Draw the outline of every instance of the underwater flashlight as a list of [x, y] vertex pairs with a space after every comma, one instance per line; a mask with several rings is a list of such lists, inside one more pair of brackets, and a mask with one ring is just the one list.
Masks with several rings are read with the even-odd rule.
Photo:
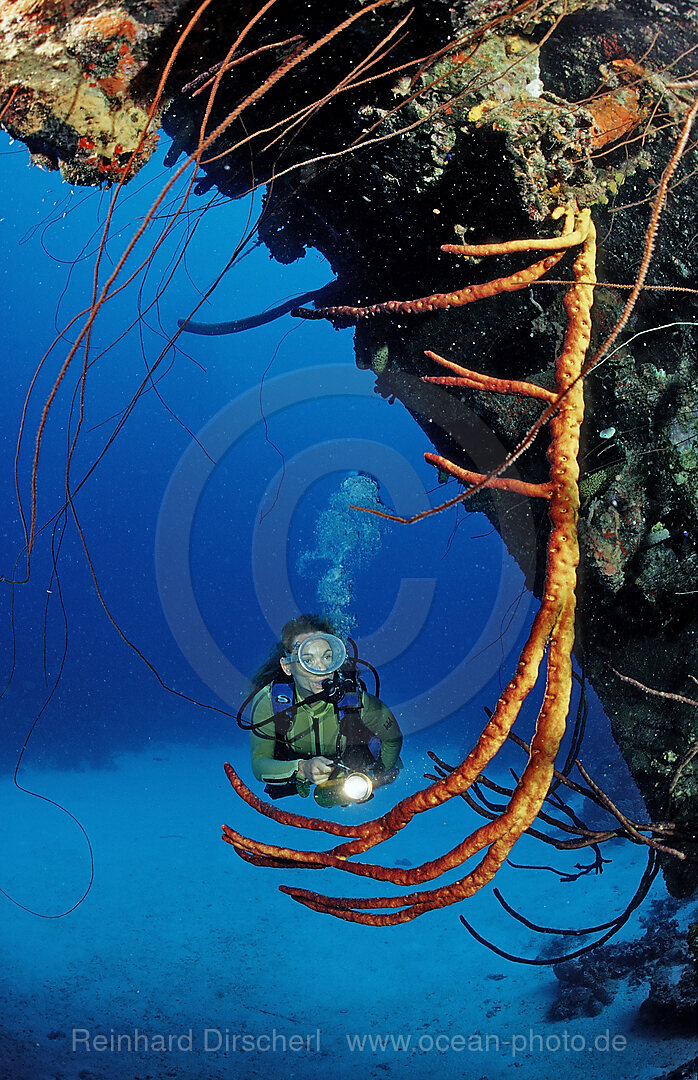
[[372, 793], [373, 785], [371, 778], [367, 774], [360, 772], [351, 772], [345, 777], [343, 788], [345, 796], [353, 802], [362, 802], [368, 799]]
[[373, 782], [368, 774], [358, 771], [346, 771], [340, 768], [335, 771], [328, 780], [316, 785], [314, 797], [318, 804], [325, 807], [329, 807], [367, 801], [373, 794]]

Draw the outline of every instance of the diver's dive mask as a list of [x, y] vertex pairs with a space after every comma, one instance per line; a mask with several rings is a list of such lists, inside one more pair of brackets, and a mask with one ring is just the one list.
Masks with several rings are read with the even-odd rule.
[[335, 672], [339, 670], [346, 660], [347, 654], [346, 647], [341, 639], [330, 633], [318, 632], [307, 637], [285, 659], [290, 662], [296, 661], [303, 670], [312, 676], [330, 676]]
[[349, 770], [341, 766], [336, 766], [328, 780], [316, 785], [314, 793], [314, 798], [319, 805], [324, 807], [343, 806], [368, 801], [373, 795], [373, 781], [368, 773], [356, 770]]

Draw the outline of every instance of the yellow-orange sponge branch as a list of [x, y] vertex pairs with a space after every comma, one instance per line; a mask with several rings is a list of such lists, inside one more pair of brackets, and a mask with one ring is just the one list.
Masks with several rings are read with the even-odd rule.
[[[253, 840], [224, 825], [223, 837], [243, 858], [261, 865], [335, 869], [407, 887], [431, 881], [482, 853], [479, 863], [457, 882], [434, 889], [381, 898], [335, 898], [284, 886], [283, 891], [304, 905], [349, 921], [382, 926], [408, 921], [429, 910], [462, 901], [490, 882], [522, 833], [531, 826], [549, 790], [556, 756], [565, 729], [572, 684], [576, 572], [579, 556], [577, 536], [579, 435], [584, 413], [582, 374], [591, 334], [591, 313], [595, 280], [595, 230], [588, 210], [566, 218], [564, 234], [557, 239], [459, 247], [460, 254], [487, 255], [556, 247], [555, 262], [570, 246], [580, 246], [573, 267], [574, 281], [564, 299], [568, 322], [564, 345], [556, 363], [554, 392], [532, 384], [483, 376], [429, 353], [432, 359], [454, 371], [461, 384], [492, 392], [520, 394], [560, 406], [551, 418], [550, 481], [538, 484], [472, 473], [439, 456], [428, 454], [427, 460], [465, 482], [547, 499], [551, 524], [543, 597], [517, 666], [477, 744], [458, 767], [428, 787], [405, 798], [383, 816], [350, 830], [331, 823], [282, 814], [289, 824], [344, 836], [344, 842], [328, 852], [303, 851]], [[446, 853], [420, 866], [407, 869], [349, 860], [368, 851], [406, 827], [414, 816], [427, 811], [468, 790], [502, 746], [538, 676], [547, 648], [546, 687], [526, 765], [505, 810]], [[256, 804], [230, 766], [225, 767], [232, 784], [251, 806]], [[507, 290], [509, 278], [487, 283], [480, 297]], [[395, 312], [395, 305], [374, 305], [357, 316]], [[408, 302], [413, 313], [431, 307]], [[279, 821], [281, 813], [256, 807]], [[338, 309], [326, 309], [330, 319]]]

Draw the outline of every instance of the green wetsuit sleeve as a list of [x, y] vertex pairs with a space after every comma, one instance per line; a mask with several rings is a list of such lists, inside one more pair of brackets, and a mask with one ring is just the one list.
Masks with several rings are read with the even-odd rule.
[[251, 719], [253, 723], [262, 725], [258, 731], [252, 730], [250, 734], [250, 748], [252, 769], [256, 779], [263, 782], [293, 779], [296, 769], [296, 762], [274, 759], [275, 731], [270, 687], [265, 687], [253, 700]]
[[381, 744], [379, 759], [386, 770], [400, 765], [398, 760], [403, 741], [403, 737], [398, 722], [390, 710], [383, 702], [365, 692], [363, 696], [362, 722], [379, 740]]

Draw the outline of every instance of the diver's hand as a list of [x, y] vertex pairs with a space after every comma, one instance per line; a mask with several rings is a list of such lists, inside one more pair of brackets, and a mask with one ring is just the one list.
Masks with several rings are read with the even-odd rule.
[[377, 769], [376, 770], [373, 776], [373, 785], [374, 789], [383, 786], [391, 784], [396, 779], [399, 774], [399, 769], [395, 767], [381, 770]]
[[314, 756], [313, 758], [299, 761], [297, 773], [300, 778], [317, 784], [327, 780], [331, 775], [334, 765], [331, 759], [321, 756]]

